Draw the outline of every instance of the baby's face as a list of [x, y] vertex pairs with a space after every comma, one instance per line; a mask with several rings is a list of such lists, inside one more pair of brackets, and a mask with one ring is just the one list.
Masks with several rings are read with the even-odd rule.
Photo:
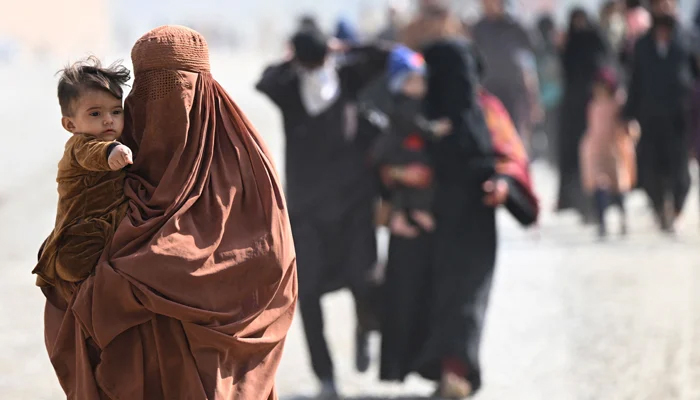
[[70, 117], [63, 117], [63, 125], [66, 130], [76, 134], [86, 134], [107, 141], [115, 140], [121, 136], [124, 125], [124, 119], [122, 101], [105, 91], [97, 90], [90, 90], [83, 93], [73, 104], [73, 115]]
[[427, 87], [425, 79], [422, 75], [413, 73], [408, 76], [404, 82], [403, 93], [407, 96], [416, 99], [421, 99], [424, 97], [427, 90]]

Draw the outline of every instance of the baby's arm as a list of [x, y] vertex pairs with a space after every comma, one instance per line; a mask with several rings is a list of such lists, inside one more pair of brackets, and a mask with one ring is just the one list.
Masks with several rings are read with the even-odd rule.
[[419, 133], [424, 139], [431, 141], [443, 138], [451, 133], [452, 127], [450, 120], [446, 118], [444, 118], [434, 121], [429, 121], [422, 115], [417, 115], [411, 110], [398, 108], [392, 116], [394, 125], [405, 127], [404, 128], [408, 131]]
[[430, 140], [434, 140], [442, 138], [450, 134], [452, 129], [451, 122], [445, 118], [433, 121], [429, 121], [422, 116], [418, 116], [414, 117], [414, 127], [419, 130], [424, 138]]
[[86, 138], [76, 141], [73, 147], [73, 156], [80, 167], [90, 171], [107, 171], [118, 170], [131, 163], [131, 150], [127, 147], [115, 141], [102, 141], [92, 138]]
[[130, 148], [116, 141], [117, 145], [111, 148], [109, 152], [108, 159], [108, 163], [111, 169], [115, 171], [122, 169], [128, 165], [133, 164], [133, 156]]

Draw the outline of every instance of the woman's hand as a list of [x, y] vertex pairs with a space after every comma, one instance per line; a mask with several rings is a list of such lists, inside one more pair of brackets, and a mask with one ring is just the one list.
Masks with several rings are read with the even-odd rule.
[[383, 185], [388, 188], [392, 188], [396, 182], [397, 171], [397, 167], [387, 166], [382, 166], [379, 171], [381, 180]]
[[339, 53], [345, 52], [349, 50], [349, 46], [344, 42], [343, 41], [336, 38], [330, 38], [328, 41], [328, 48], [330, 52]]
[[632, 120], [628, 122], [626, 129], [627, 134], [633, 139], [635, 143], [638, 142], [641, 136], [641, 128], [639, 123], [635, 120]]
[[420, 233], [420, 231], [408, 221], [407, 215], [403, 212], [394, 212], [391, 217], [389, 226], [390, 230], [394, 235], [405, 238], [416, 238]]
[[489, 180], [484, 183], [482, 187], [485, 193], [483, 200], [484, 204], [493, 207], [497, 207], [504, 204], [507, 200], [509, 192], [509, 187], [507, 181], [501, 178], [494, 180]]

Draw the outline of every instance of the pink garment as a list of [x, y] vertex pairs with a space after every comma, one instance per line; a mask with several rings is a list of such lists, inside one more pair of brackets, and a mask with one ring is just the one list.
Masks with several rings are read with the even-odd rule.
[[625, 131], [620, 123], [619, 114], [621, 109], [619, 99], [611, 98], [594, 98], [588, 106], [588, 128], [581, 142], [580, 147], [581, 177], [584, 190], [589, 193], [593, 193], [597, 189], [606, 189], [616, 192], [624, 192], [630, 190], [634, 183], [636, 172], [633, 140]]

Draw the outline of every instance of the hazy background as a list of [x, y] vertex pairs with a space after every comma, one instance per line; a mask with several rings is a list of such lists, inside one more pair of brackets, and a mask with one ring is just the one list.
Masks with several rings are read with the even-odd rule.
[[[62, 397], [43, 345], [43, 297], [35, 287], [32, 271], [38, 247], [52, 228], [56, 205], [55, 172], [68, 134], [61, 129], [56, 93], [57, 71], [64, 65], [93, 53], [108, 63], [121, 58], [130, 66], [129, 51], [135, 40], [150, 29], [163, 24], [185, 24], [202, 32], [210, 43], [213, 74], [239, 104], [265, 138], [280, 166], [284, 144], [278, 111], [252, 88], [265, 64], [282, 55], [285, 42], [300, 14], [310, 12], [318, 17], [324, 27], [331, 28], [340, 15], [351, 19], [368, 35], [383, 26], [386, 0], [189, 0], [66, 0], [22, 1], [0, 0], [0, 136], [0, 318], [0, 399], [54, 399]], [[485, 349], [489, 385], [480, 399], [699, 399], [700, 385], [695, 393], [685, 389], [700, 381], [700, 333], [700, 275], [698, 261], [697, 186], [693, 190], [681, 240], [672, 243], [658, 238], [640, 195], [632, 198], [633, 240], [612, 246], [596, 246], [588, 232], [582, 231], [575, 218], [552, 216], [555, 173], [536, 166], [535, 175], [545, 212], [538, 242], [511, 224], [502, 226], [506, 251], [501, 256]], [[333, 351], [339, 361], [341, 388], [356, 393], [395, 393], [374, 384], [374, 372], [363, 377], [351, 372], [352, 336], [352, 306], [348, 295], [342, 293], [328, 298], [329, 330], [333, 330]], [[315, 390], [297, 317], [291, 332], [278, 379], [281, 393], [311, 393]], [[562, 22], [570, 5], [582, 4], [595, 11], [600, 1], [545, 0], [513, 1], [513, 11], [526, 20], [556, 3], [555, 13]], [[474, 18], [478, 13], [477, 1], [453, 1], [464, 17]], [[409, 382], [407, 388], [395, 389], [428, 394], [433, 388], [423, 382]], [[680, 0], [687, 21], [697, 1]]]
[[[341, 15], [355, 22], [365, 35], [371, 35], [383, 26], [387, 0], [344, 0], [340, 1], [298, 0], [195, 0], [34, 0], [18, 1], [2, 0], [0, 18], [0, 71], [5, 79], [0, 87], [0, 122], [4, 128], [2, 134], [5, 145], [0, 150], [0, 191], [0, 201], [14, 181], [26, 179], [37, 166], [56, 161], [65, 137], [58, 123], [60, 117], [55, 99], [56, 71], [65, 64], [93, 53], [108, 62], [123, 58], [130, 65], [129, 52], [135, 40], [148, 30], [163, 24], [184, 24], [202, 32], [210, 43], [214, 70], [218, 79], [227, 87], [256, 122], [256, 112], [265, 119], [275, 111], [260, 103], [259, 96], [251, 90], [263, 64], [282, 54], [285, 38], [289, 36], [301, 14], [309, 13], [316, 16], [324, 27], [330, 30]], [[513, 13], [526, 21], [532, 20], [540, 11], [551, 9], [562, 23], [571, 5], [582, 5], [595, 12], [602, 0], [510, 0]], [[466, 19], [477, 18], [479, 0], [453, 0], [454, 6]], [[684, 19], [689, 19], [698, 0], [681, 0]], [[414, 0], [398, 0], [409, 16]], [[19, 148], [25, 147], [29, 138], [35, 151], [18, 152]], [[281, 144], [273, 139], [277, 153], [280, 157]], [[273, 137], [275, 132], [262, 132]], [[16, 157], [22, 154], [21, 163]]]

